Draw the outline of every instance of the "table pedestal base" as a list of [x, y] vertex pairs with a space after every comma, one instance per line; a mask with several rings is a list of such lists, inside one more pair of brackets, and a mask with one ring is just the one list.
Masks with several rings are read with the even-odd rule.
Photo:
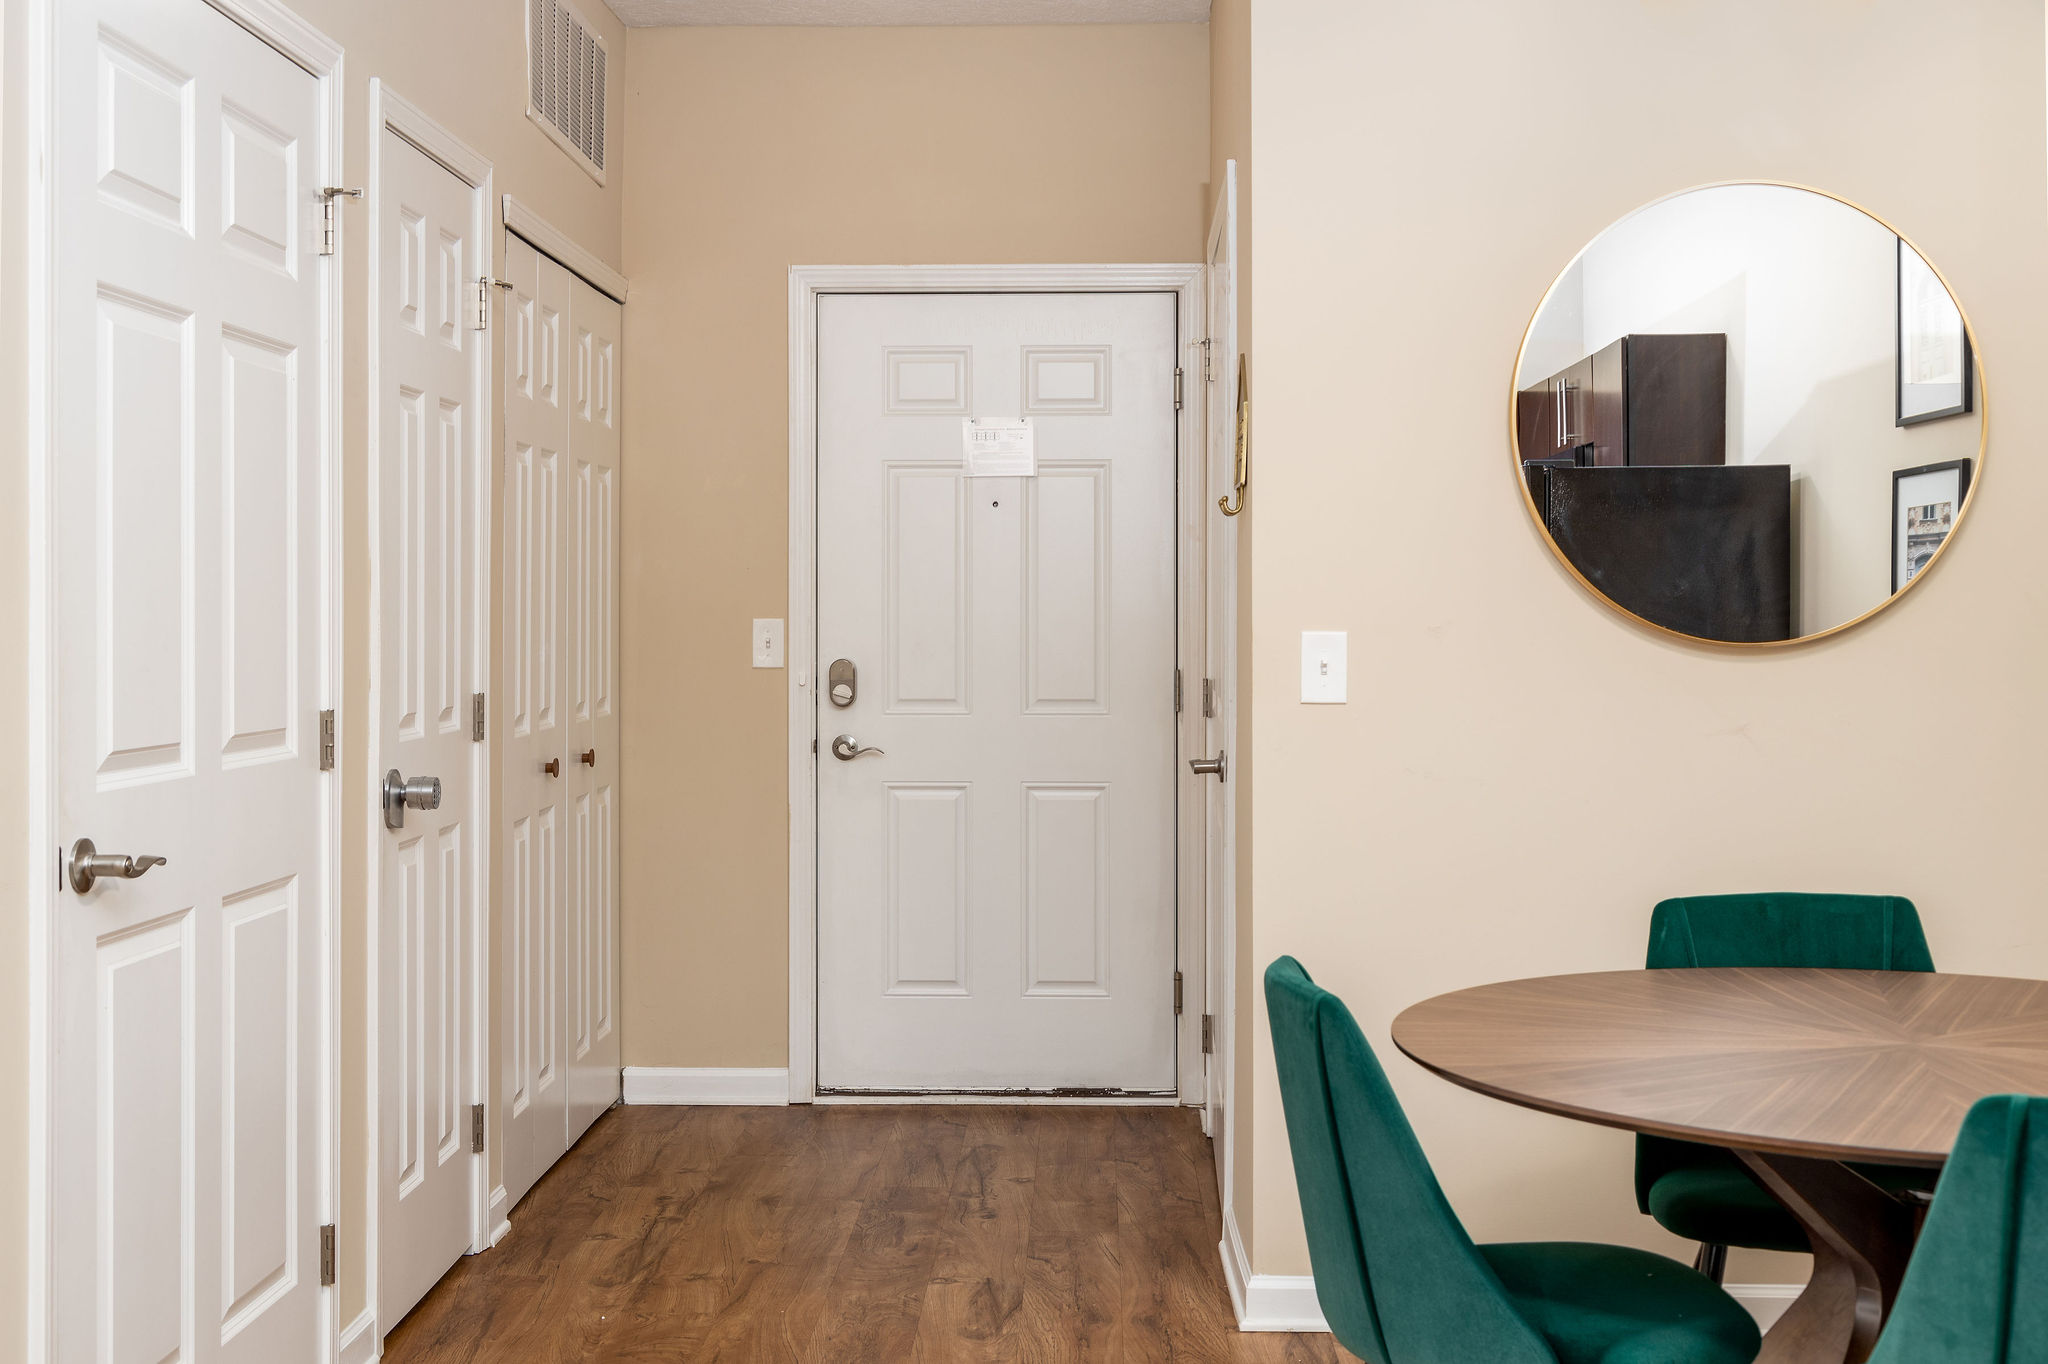
[[1912, 1208], [1835, 1161], [1738, 1150], [1746, 1166], [1804, 1227], [1814, 1254], [1814, 1271], [1806, 1289], [1766, 1335], [1756, 1364], [1861, 1364], [1868, 1359], [1896, 1295], [1913, 1248], [1916, 1218]]

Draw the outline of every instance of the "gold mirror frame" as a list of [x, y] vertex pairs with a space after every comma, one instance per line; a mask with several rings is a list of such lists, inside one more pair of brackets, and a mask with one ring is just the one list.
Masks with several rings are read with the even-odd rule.
[[[1925, 580], [1953, 543], [1980, 492], [1988, 447], [1990, 401], [1982, 350], [1971, 318], [1949, 278], [1919, 246], [1886, 217], [1847, 197], [1798, 182], [1767, 179], [1746, 179], [1703, 183], [1672, 192], [1643, 203], [1601, 229], [1557, 273], [1530, 314], [1510, 369], [1506, 408], [1511, 470], [1531, 525], [1560, 566], [1597, 601], [1629, 621], [1656, 634], [1692, 644], [1728, 649], [1781, 649], [1812, 643], [1854, 628], [1888, 608]], [[1611, 599], [1580, 572], [1548, 532], [1521, 469], [1517, 407], [1521, 363], [1538, 318], [1566, 274], [1593, 244], [1618, 224], [1657, 205], [1698, 191], [1742, 186], [1766, 186], [1809, 192], [1842, 204], [1881, 224], [1914, 250], [1936, 276], [1957, 308], [1974, 362], [1979, 439], [1975, 465], [1954, 525], [1926, 565], [1902, 586], [1867, 611], [1824, 630], [1784, 640], [1731, 641], [1686, 634], [1642, 617]]]

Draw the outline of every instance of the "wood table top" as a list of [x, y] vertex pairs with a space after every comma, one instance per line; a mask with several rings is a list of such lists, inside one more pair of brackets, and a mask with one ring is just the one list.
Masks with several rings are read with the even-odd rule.
[[1481, 986], [1439, 996], [1406, 1009], [1393, 1023], [1393, 1040], [1405, 1054], [1453, 1083], [1526, 1107], [1608, 1126], [1764, 1152], [1923, 1166], [1943, 1164], [1967, 1110], [1977, 1098], [1998, 1093], [2048, 1094], [2048, 981], [1928, 973], [1740, 968], [1635, 970], [1538, 978]]

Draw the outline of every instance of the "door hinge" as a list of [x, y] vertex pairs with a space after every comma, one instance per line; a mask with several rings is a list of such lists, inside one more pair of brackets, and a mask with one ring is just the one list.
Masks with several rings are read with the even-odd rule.
[[1174, 683], [1174, 708], [1176, 716], [1183, 711], [1183, 674], [1181, 669], [1176, 668]]
[[1183, 389], [1184, 383], [1184, 370], [1177, 366], [1174, 371], [1174, 407], [1177, 412], [1183, 408], [1184, 395]]
[[321, 243], [319, 254], [323, 256], [331, 256], [336, 253], [338, 244], [337, 199], [344, 197], [361, 199], [364, 192], [361, 188], [323, 187], [318, 193], [322, 199]]
[[336, 1225], [329, 1222], [320, 1228], [320, 1257], [319, 1282], [322, 1287], [336, 1285], [337, 1278]]
[[1204, 718], [1212, 719], [1216, 717], [1214, 680], [1204, 677], [1202, 687], [1202, 713]]
[[479, 277], [476, 283], [476, 303], [477, 311], [473, 330], [488, 331], [490, 317], [490, 291], [492, 287], [511, 292], [515, 286], [509, 281], [494, 279], [487, 274]]
[[1214, 1048], [1214, 1016], [1210, 1014], [1204, 1014], [1201, 1018], [1201, 1049], [1203, 1054], [1213, 1054]]
[[319, 726], [319, 771], [332, 771], [336, 764], [336, 713], [332, 708], [320, 711]]
[[1204, 337], [1199, 343], [1202, 349], [1202, 376], [1205, 382], [1213, 381], [1213, 375], [1211, 355], [1213, 344], [1212, 339]]
[[483, 742], [486, 736], [486, 709], [485, 692], [475, 692], [472, 699], [472, 717], [471, 736], [473, 742]]
[[1174, 1013], [1179, 1016], [1183, 1011], [1183, 976], [1181, 971], [1176, 970], [1173, 977], [1174, 1001]]
[[485, 1149], [485, 1105], [481, 1103], [472, 1105], [471, 1116], [471, 1148], [473, 1153], [482, 1153]]

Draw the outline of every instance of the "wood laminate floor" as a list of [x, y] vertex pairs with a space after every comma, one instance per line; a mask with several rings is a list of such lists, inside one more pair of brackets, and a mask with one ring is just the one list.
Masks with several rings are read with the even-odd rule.
[[1348, 1361], [1327, 1335], [1238, 1334], [1218, 1264], [1219, 1215], [1211, 1153], [1195, 1112], [1181, 1108], [800, 1105], [786, 1108], [619, 1108], [606, 1115], [513, 1212], [511, 1233], [493, 1251], [463, 1260], [386, 1340], [387, 1364], [495, 1364], [499, 1361], [1151, 1361]]

